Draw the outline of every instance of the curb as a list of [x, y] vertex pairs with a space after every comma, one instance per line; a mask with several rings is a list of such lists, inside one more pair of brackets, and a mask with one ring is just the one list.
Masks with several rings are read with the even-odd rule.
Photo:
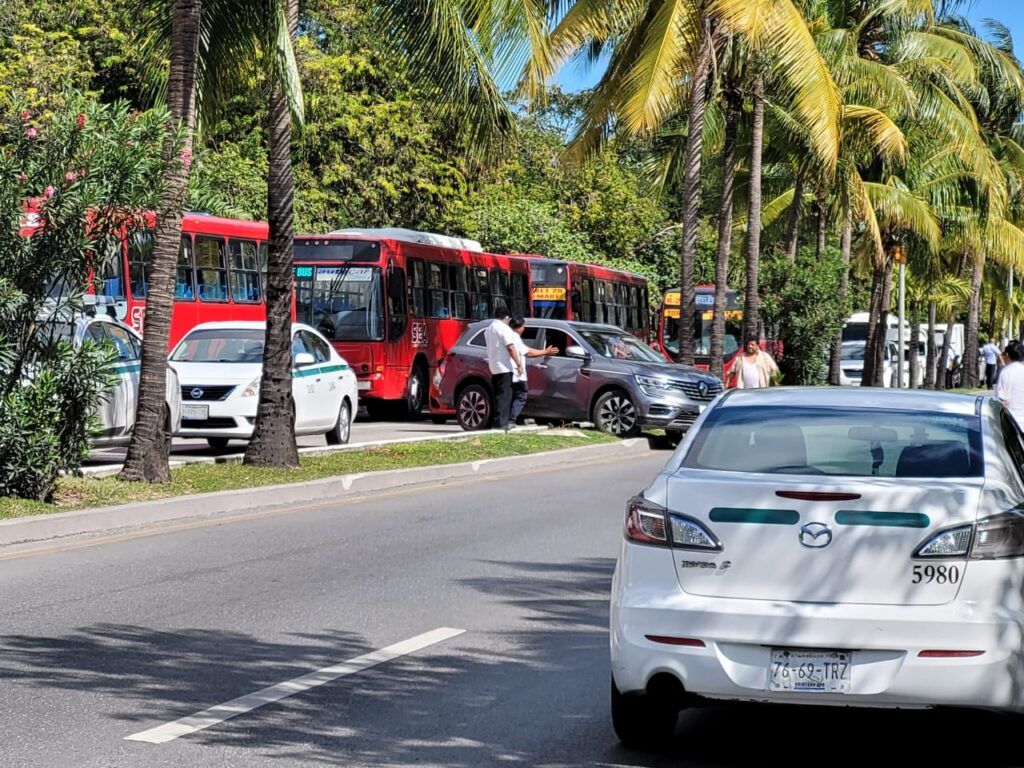
[[[353, 451], [382, 446], [416, 442], [429, 442], [445, 440], [467, 440], [483, 434], [488, 434], [497, 430], [478, 432], [467, 432], [463, 431], [405, 438], [382, 439], [336, 446], [311, 446], [298, 449], [300, 456], [320, 456]], [[184, 456], [175, 458], [172, 452], [169, 464], [172, 469], [194, 464], [240, 464], [243, 460], [245, 451], [215, 456]], [[82, 468], [82, 475], [86, 477], [99, 478], [115, 476], [121, 471], [122, 463]], [[550, 428], [530, 425], [517, 427], [517, 433], [546, 432]]]
[[72, 537], [111, 533], [191, 519], [214, 518], [251, 510], [346, 499], [368, 493], [422, 485], [442, 485], [447, 482], [578, 463], [593, 459], [620, 456], [627, 458], [648, 452], [648, 442], [643, 438], [463, 463], [352, 474], [299, 483], [181, 496], [148, 502], [0, 520], [0, 549]]

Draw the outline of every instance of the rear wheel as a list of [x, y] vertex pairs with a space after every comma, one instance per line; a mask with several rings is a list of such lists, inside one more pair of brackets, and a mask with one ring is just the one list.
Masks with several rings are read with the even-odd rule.
[[648, 693], [626, 696], [619, 691], [613, 679], [611, 686], [611, 710], [613, 727], [618, 738], [625, 746], [640, 750], [656, 750], [664, 748], [672, 739], [678, 719], [679, 710], [664, 698], [656, 697]]
[[605, 393], [595, 403], [593, 415], [593, 421], [600, 431], [622, 438], [636, 437], [640, 432], [639, 415], [631, 398], [625, 391], [616, 389]]
[[218, 437], [209, 437], [207, 440], [209, 447], [215, 450], [224, 450], [228, 446], [229, 440], [228, 438]]
[[457, 420], [463, 429], [469, 431], [485, 430], [490, 428], [493, 421], [494, 408], [490, 392], [480, 384], [470, 384], [461, 390], [456, 399]]
[[339, 410], [338, 419], [335, 426], [331, 430], [325, 434], [326, 440], [328, 445], [343, 445], [348, 443], [350, 439], [352, 418], [351, 407], [348, 401], [344, 400]]

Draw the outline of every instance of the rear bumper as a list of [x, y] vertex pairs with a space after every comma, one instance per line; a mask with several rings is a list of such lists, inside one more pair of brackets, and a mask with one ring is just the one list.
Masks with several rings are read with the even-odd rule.
[[[613, 586], [611, 618], [611, 657], [614, 680], [622, 692], [643, 691], [653, 676], [663, 672], [675, 676], [689, 693], [709, 698], [814, 705], [920, 708], [939, 706], [973, 707], [1024, 711], [1024, 662], [1021, 645], [1024, 634], [1024, 615], [1020, 611], [962, 600], [941, 606], [906, 606], [815, 604], [699, 597], [684, 593], [675, 582], [669, 551], [650, 551], [639, 556], [648, 563], [639, 570], [633, 564], [617, 569]], [[770, 692], [768, 680], [772, 647], [853, 651], [850, 694]], [[982, 655], [969, 658], [919, 658], [921, 650], [980, 650]], [[705, 647], [684, 647], [653, 642], [647, 635], [691, 638], [703, 642]], [[664, 555], [654, 581], [642, 577], [659, 555]]]

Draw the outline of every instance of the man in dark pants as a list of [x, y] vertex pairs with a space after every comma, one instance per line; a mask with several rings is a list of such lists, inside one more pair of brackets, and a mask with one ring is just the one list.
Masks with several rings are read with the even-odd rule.
[[485, 331], [488, 366], [492, 377], [492, 388], [494, 395], [496, 411], [496, 427], [509, 431], [509, 421], [512, 396], [512, 381], [514, 371], [525, 377], [525, 361], [520, 355], [518, 349], [518, 336], [510, 327], [511, 315], [507, 308], [502, 305], [495, 313], [495, 318]]
[[[510, 411], [509, 427], [514, 428], [518, 419], [525, 407], [528, 397], [528, 385], [527, 376], [524, 370], [521, 376], [517, 371], [512, 377], [512, 397]], [[545, 357], [558, 354], [558, 347], [550, 346], [543, 350], [532, 349], [522, 341], [522, 336], [525, 329], [525, 321], [520, 317], [516, 316], [511, 319], [510, 326], [517, 336], [517, 348], [521, 358], [525, 361], [529, 357]]]

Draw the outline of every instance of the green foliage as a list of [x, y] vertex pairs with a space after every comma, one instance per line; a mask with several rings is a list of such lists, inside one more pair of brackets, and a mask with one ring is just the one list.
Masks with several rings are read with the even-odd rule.
[[[120, 248], [121, 227], [140, 224], [131, 212], [153, 207], [162, 174], [160, 150], [167, 119], [165, 111], [134, 114], [125, 103], [103, 106], [69, 93], [61, 96], [66, 107], [53, 115], [40, 115], [26, 108], [0, 115], [0, 399], [0, 494], [46, 499], [52, 494], [59, 471], [75, 469], [88, 453], [87, 435], [92, 415], [109, 394], [111, 351], [86, 343], [75, 349], [63, 338], [56, 323], [81, 310], [81, 298], [99, 255]], [[25, 200], [35, 200], [35, 211], [26, 211]]]
[[762, 293], [761, 315], [770, 335], [783, 340], [785, 352], [779, 363], [786, 385], [821, 385], [826, 383], [828, 368], [827, 356], [830, 342], [835, 339], [849, 310], [838, 300], [838, 289], [843, 267], [839, 251], [828, 246], [819, 259], [813, 247], [800, 250], [795, 266], [782, 256], [765, 261], [762, 267]]

